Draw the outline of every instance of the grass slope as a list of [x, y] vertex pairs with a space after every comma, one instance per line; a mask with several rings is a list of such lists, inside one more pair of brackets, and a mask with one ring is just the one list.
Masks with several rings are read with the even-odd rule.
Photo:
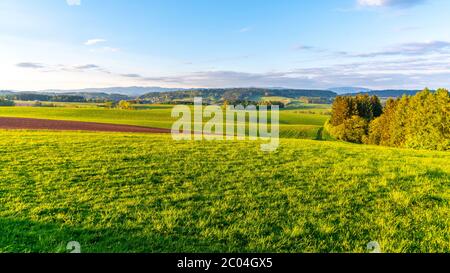
[[378, 241], [384, 252], [450, 252], [450, 164], [450, 153], [407, 150], [305, 140], [282, 140], [278, 153], [264, 154], [255, 142], [173, 142], [170, 136], [104, 133], [50, 132], [22, 132], [0, 131], [0, 166], [2, 173], [0, 181], [0, 252], [64, 252], [67, 241], [80, 241], [83, 252], [238, 252], [364, 252], [368, 241]]

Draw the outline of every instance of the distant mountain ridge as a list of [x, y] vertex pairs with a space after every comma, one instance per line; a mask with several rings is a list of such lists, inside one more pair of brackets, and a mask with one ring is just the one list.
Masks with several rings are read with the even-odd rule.
[[412, 96], [423, 90], [371, 90], [371, 91], [355, 93], [353, 93], [341, 94], [344, 96], [354, 96], [358, 94], [366, 94], [370, 96], [377, 96], [381, 98], [393, 97], [394, 98], [401, 97], [404, 95]]
[[97, 92], [90, 93], [88, 92], [53, 92], [45, 91], [47, 92], [35, 91], [0, 91], [0, 96], [5, 97], [9, 99], [15, 100], [38, 101], [52, 101], [51, 98], [60, 98], [64, 97], [68, 101], [94, 100], [104, 100], [113, 101], [126, 100], [130, 100], [135, 98], [135, 96], [131, 96], [120, 94], [112, 94]]
[[169, 92], [173, 91], [184, 90], [183, 88], [176, 88], [152, 87], [145, 87], [134, 86], [130, 87], [120, 87], [98, 88], [91, 88], [79, 89], [67, 90], [53, 89], [38, 91], [40, 92], [63, 93], [67, 94], [68, 93], [100, 93], [115, 94], [119, 94], [131, 96], [139, 96], [147, 93], [160, 92]]
[[280, 96], [292, 98], [305, 97], [313, 97], [332, 98], [338, 95], [334, 92], [329, 90], [303, 89], [273, 88], [259, 88], [255, 87], [245, 88], [200, 88], [196, 89], [176, 88], [150, 87], [113, 87], [109, 88], [92, 88], [69, 90], [65, 90], [51, 89], [39, 91], [0, 91], [0, 95], [5, 96], [43, 95], [50, 96], [81, 96], [89, 100], [96, 99], [124, 100], [139, 99], [145, 99], [159, 97], [166, 97], [176, 99], [182, 99], [193, 95], [205, 97], [213, 97], [217, 100], [228, 99], [250, 100], [256, 97], [271, 96]]
[[371, 89], [360, 87], [336, 87], [334, 88], [329, 88], [328, 90], [332, 91], [339, 94], [360, 93], [363, 92], [367, 92], [372, 91]]
[[329, 102], [337, 95], [335, 92], [328, 90], [304, 89], [279, 89], [259, 88], [255, 88], [215, 88], [193, 89], [184, 90], [173, 92], [154, 92], [145, 94], [139, 97], [139, 99], [160, 103], [164, 102], [182, 100], [191, 99], [195, 97], [201, 97], [210, 102], [222, 102], [226, 101], [231, 102], [254, 101], [258, 101], [263, 97], [282, 97], [296, 99], [301, 97], [322, 98]]
[[185, 89], [175, 88], [151, 87], [139, 87], [135, 86], [133, 87], [121, 87], [99, 88], [71, 89], [73, 90], [54, 89], [50, 89], [37, 91], [26, 91], [4, 90], [0, 90], [0, 96], [16, 96], [27, 97], [24, 95], [34, 95], [57, 96], [79, 96], [83, 97], [88, 100], [111, 100], [115, 101], [122, 100], [129, 100], [134, 99], [144, 94], [156, 92], [171, 92]]
[[15, 93], [13, 91], [5, 90], [0, 90], [0, 95], [4, 96], [5, 95], [10, 95]]
[[394, 98], [403, 96], [404, 95], [408, 95], [412, 96], [421, 91], [422, 90], [415, 90], [397, 89], [375, 90], [370, 89], [361, 87], [339, 87], [335, 88], [332, 88], [328, 89], [334, 92], [335, 92], [341, 96], [354, 96], [358, 94], [366, 94], [372, 96], [374, 95], [380, 97], [385, 98], [390, 97], [394, 97]]
[[31, 95], [54, 96], [73, 96], [82, 97], [88, 100], [110, 100], [114, 101], [125, 100], [139, 99], [155, 101], [164, 101], [164, 99], [172, 100], [191, 98], [193, 95], [211, 99], [216, 101], [227, 100], [254, 100], [261, 97], [268, 96], [275, 96], [291, 98], [308, 97], [325, 98], [328, 100], [338, 96], [354, 96], [357, 94], [362, 94], [375, 95], [379, 97], [400, 97], [404, 95], [414, 95], [421, 90], [399, 90], [395, 89], [389, 90], [371, 90], [367, 88], [357, 87], [344, 87], [332, 88], [328, 90], [308, 89], [292, 89], [279, 87], [265, 88], [252, 87], [246, 88], [175, 88], [153, 87], [141, 87], [135, 86], [133, 87], [88, 88], [84, 89], [66, 90], [53, 89], [38, 91], [24, 91], [0, 90], [0, 96], [3, 96], [12, 98], [17, 97], [17, 101], [24, 97], [33, 98]]

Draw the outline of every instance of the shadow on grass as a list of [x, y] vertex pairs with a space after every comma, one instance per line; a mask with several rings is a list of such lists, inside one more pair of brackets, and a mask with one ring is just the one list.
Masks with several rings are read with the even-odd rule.
[[184, 237], [180, 238], [174, 234], [164, 235], [155, 233], [142, 235], [143, 231], [141, 229], [119, 230], [112, 228], [93, 229], [79, 228], [71, 226], [59, 224], [42, 223], [30, 220], [20, 219], [2, 218], [0, 221], [0, 252], [5, 253], [68, 253], [71, 251], [66, 249], [68, 242], [73, 241], [79, 242], [81, 246], [81, 252], [92, 253], [149, 253], [182, 252], [194, 252], [203, 250], [214, 251], [214, 244], [218, 251], [224, 247], [216, 244], [218, 243], [204, 241], [196, 236], [189, 238]]

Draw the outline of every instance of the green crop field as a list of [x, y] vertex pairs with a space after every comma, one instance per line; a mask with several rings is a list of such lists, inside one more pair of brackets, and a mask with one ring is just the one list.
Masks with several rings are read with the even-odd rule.
[[[176, 119], [171, 117], [172, 106], [168, 105], [147, 105], [139, 106], [139, 110], [124, 110], [99, 108], [92, 104], [90, 108], [85, 106], [80, 108], [74, 107], [0, 107], [0, 117], [11, 117], [34, 118], [61, 120], [68, 120], [132, 125], [161, 128], [170, 128]], [[320, 135], [321, 129], [329, 116], [318, 113], [310, 113], [298, 112], [301, 110], [284, 110], [280, 112], [280, 136], [288, 138], [304, 138], [308, 139], [327, 138]], [[311, 109], [321, 109], [315, 107]]]
[[11, 117], [34, 118], [61, 120], [69, 120], [89, 122], [96, 122], [133, 125], [140, 126], [163, 128], [170, 128], [174, 120], [171, 117], [171, 106], [155, 106], [151, 109], [141, 110], [129, 110], [109, 109], [93, 107], [84, 108], [66, 107], [0, 107], [0, 117]]
[[370, 241], [378, 241], [383, 252], [450, 252], [450, 154], [445, 152], [418, 151], [310, 140], [282, 139], [278, 152], [262, 153], [257, 142], [174, 142], [169, 135], [152, 135], [115, 133], [0, 131], [0, 165], [2, 172], [0, 180], [0, 252], [64, 252], [68, 241], [79, 241], [83, 252], [363, 252]]

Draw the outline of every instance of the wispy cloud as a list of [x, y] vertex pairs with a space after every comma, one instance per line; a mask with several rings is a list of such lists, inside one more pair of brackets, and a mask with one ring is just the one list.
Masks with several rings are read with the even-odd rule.
[[81, 0], [66, 0], [66, 3], [70, 6], [80, 6], [81, 4]]
[[294, 45], [292, 49], [295, 51], [299, 51], [300, 52], [304, 51], [305, 52], [316, 53], [320, 54], [321, 53], [326, 53], [330, 54], [334, 53], [330, 51], [329, 50], [313, 46], [300, 44], [298, 45]]
[[120, 76], [128, 78], [144, 78], [139, 74], [132, 73], [128, 74], [120, 74]]
[[45, 68], [45, 65], [39, 63], [27, 62], [24, 62], [16, 64], [17, 67], [24, 68], [38, 69]]
[[88, 64], [84, 65], [74, 66], [75, 69], [82, 70], [97, 69], [101, 68], [100, 66], [93, 64]]
[[[94, 52], [98, 51], [111, 52], [116, 52], [120, 51], [120, 49], [115, 47], [107, 46], [103, 46], [105, 47], [91, 49], [90, 51]], [[84, 44], [87, 46], [93, 46], [98, 44], [107, 42], [107, 40], [106, 39], [96, 38], [95, 39], [91, 39], [86, 41]]]
[[22, 62], [15, 65], [21, 68], [36, 69], [42, 72], [47, 72], [45, 73], [54, 72], [89, 72], [87, 71], [94, 72], [100, 72], [108, 74], [113, 74], [109, 70], [101, 66], [94, 64], [71, 65], [66, 65], [60, 64], [56, 65], [46, 64], [31, 62]]
[[61, 66], [59, 67], [61, 70], [73, 72], [98, 72], [110, 75], [114, 75], [114, 73], [110, 71], [110, 70], [99, 65], [93, 64], [85, 64], [85, 65], [65, 66]]
[[358, 5], [362, 7], [404, 7], [402, 8], [411, 7], [420, 4], [424, 3], [426, 0], [357, 0]]
[[88, 46], [95, 45], [99, 43], [102, 43], [107, 41], [108, 40], [97, 38], [95, 39], [91, 39], [87, 40], [84, 44]]
[[395, 88], [408, 88], [415, 89], [427, 86], [432, 88], [441, 87], [450, 87], [450, 52], [434, 55], [419, 56], [411, 55], [403, 55], [393, 56], [389, 60], [373, 58], [361, 58], [357, 61], [350, 58], [338, 64], [325, 66], [315, 66], [296, 68], [283, 71], [271, 71], [264, 73], [254, 73], [241, 71], [223, 70], [209, 70], [173, 75], [162, 75], [150, 76], [143, 74], [133, 73], [133, 71], [117, 73], [96, 64], [72, 65], [59, 65], [55, 66], [31, 62], [25, 62], [17, 64], [18, 67], [27, 68], [33, 68], [45, 73], [56, 72], [87, 73], [82, 77], [87, 77], [92, 73], [104, 73], [123, 81], [127, 84], [136, 84], [140, 85], [157, 84], [168, 86], [173, 85], [188, 87], [248, 87], [252, 86], [267, 87], [278, 86], [292, 88], [314, 88], [323, 89], [338, 86], [361, 86], [378, 89]]
[[316, 49], [315, 47], [306, 45], [296, 45], [292, 48], [295, 50], [302, 51], [307, 51]]
[[391, 48], [381, 51], [368, 53], [358, 54], [349, 54], [349, 56], [360, 57], [372, 57], [385, 56], [408, 55], [415, 55], [419, 56], [427, 54], [438, 53], [445, 53], [450, 52], [450, 42], [442, 41], [431, 41], [427, 42], [423, 42], [409, 43], [401, 44]]
[[414, 58], [409, 56], [390, 61], [382, 60], [372, 60], [319, 67], [311, 67], [294, 69], [286, 71], [279, 71], [263, 73], [254, 73], [235, 71], [201, 71], [183, 75], [148, 77], [141, 76], [137, 79], [147, 83], [157, 83], [176, 84], [186, 86], [217, 87], [256, 86], [264, 87], [279, 86], [293, 88], [328, 88], [334, 86], [363, 86], [380, 89], [391, 88], [422, 88], [426, 86], [439, 87], [433, 85], [450, 86], [450, 54], [432, 57]]

